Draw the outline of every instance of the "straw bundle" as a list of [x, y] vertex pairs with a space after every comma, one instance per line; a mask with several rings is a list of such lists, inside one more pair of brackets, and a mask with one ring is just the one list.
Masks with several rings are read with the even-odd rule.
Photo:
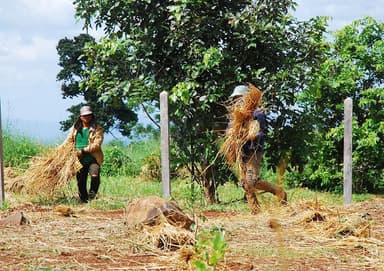
[[155, 247], [160, 248], [158, 249], [169, 251], [173, 251], [179, 249], [184, 246], [189, 245], [193, 245], [195, 241], [194, 233], [186, 230], [182, 228], [174, 226], [164, 221], [161, 224], [153, 227], [144, 227], [144, 234], [143, 239], [150, 243]]
[[144, 247], [148, 249], [155, 250], [159, 249], [163, 251], [174, 251], [179, 249], [183, 247], [193, 245], [195, 242], [195, 233], [182, 227], [177, 226], [169, 223], [165, 217], [161, 215], [160, 219], [156, 225], [137, 224], [133, 226], [132, 225], [128, 225], [127, 229], [130, 236], [129, 239], [139, 247]]
[[59, 145], [57, 148], [51, 150], [44, 155], [36, 157], [31, 160], [30, 165], [23, 175], [21, 175], [17, 181], [24, 191], [30, 194], [37, 194], [47, 196], [52, 196], [57, 189], [67, 184], [70, 179], [74, 177], [76, 173], [82, 166], [77, 157], [76, 152], [72, 144]]
[[5, 169], [4, 167], [5, 183], [5, 189], [6, 191], [19, 192], [23, 189], [24, 185], [19, 181], [20, 177], [19, 174], [15, 172], [12, 168], [8, 167], [6, 167]]
[[225, 140], [221, 146], [220, 151], [224, 156], [229, 164], [232, 165], [239, 159], [242, 147], [248, 140], [253, 140], [260, 128], [258, 122], [253, 120], [253, 114], [255, 110], [259, 107], [262, 96], [262, 91], [253, 85], [248, 83], [249, 93], [244, 97], [244, 101], [236, 103], [228, 107], [229, 117], [231, 120], [231, 126], [226, 133]]

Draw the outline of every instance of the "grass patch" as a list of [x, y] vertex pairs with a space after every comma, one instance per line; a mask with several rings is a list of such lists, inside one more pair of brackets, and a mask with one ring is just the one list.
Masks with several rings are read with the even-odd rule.
[[[137, 141], [127, 145], [119, 141], [113, 141], [103, 146], [105, 157], [105, 162], [102, 167], [101, 182], [98, 199], [89, 203], [91, 207], [102, 209], [114, 209], [124, 207], [131, 199], [153, 195], [162, 196], [162, 184], [158, 181], [145, 181], [135, 176], [140, 176], [141, 168], [146, 158], [158, 155], [159, 149], [159, 139], [154, 137], [145, 141]], [[191, 177], [172, 179], [171, 190], [172, 198], [182, 207], [192, 211], [197, 209], [204, 210], [229, 211], [249, 211], [248, 206], [244, 198], [244, 192], [239, 186], [231, 182], [226, 183], [217, 187], [217, 191], [220, 204], [209, 205], [200, 186], [196, 183], [191, 183]], [[16, 135], [7, 131], [3, 134], [5, 166], [17, 169], [21, 172], [27, 168], [30, 159], [50, 147], [36, 143], [24, 136]], [[343, 205], [343, 195], [333, 193], [316, 191], [302, 188], [287, 189], [288, 201], [315, 201], [327, 205]], [[58, 197], [52, 200], [41, 197], [35, 198], [31, 201], [45, 205], [59, 204], [78, 205], [76, 180], [71, 180], [68, 186], [60, 192]], [[272, 170], [267, 170], [264, 164], [262, 171], [262, 175], [272, 182], [276, 183], [278, 177]], [[375, 197], [369, 194], [353, 194], [353, 202], [361, 202]], [[262, 204], [266, 204], [270, 201], [275, 201], [275, 196], [268, 194], [262, 194], [258, 196]], [[13, 203], [5, 201], [2, 208], [6, 209]], [[25, 195], [15, 195], [20, 200], [24, 199]]]
[[6, 130], [3, 135], [3, 151], [4, 167], [11, 167], [20, 171], [24, 170], [28, 167], [30, 159], [38, 154], [42, 151], [48, 147], [37, 143], [25, 136], [14, 134]]
[[[211, 210], [216, 211], [239, 212], [249, 213], [248, 205], [244, 197], [244, 192], [240, 187], [233, 183], [229, 182], [219, 186], [217, 189], [220, 203], [211, 205], [208, 204], [198, 184], [194, 184], [193, 192], [190, 179], [175, 179], [171, 181], [171, 195], [173, 200], [182, 208], [193, 212], [197, 210], [202, 211], [206, 211]], [[123, 176], [101, 176], [101, 182], [97, 199], [88, 203], [88, 207], [104, 210], [110, 210], [124, 208], [128, 203], [134, 199], [153, 195], [162, 196], [162, 184], [158, 181], [143, 181], [135, 177]], [[295, 188], [287, 190], [289, 202], [311, 201], [313, 202], [317, 201], [323, 205], [332, 206], [343, 205], [343, 195], [326, 192], [315, 191], [303, 188]], [[55, 199], [49, 199], [39, 196], [32, 199], [26, 199], [26, 195], [15, 195], [16, 201], [30, 201], [43, 205], [53, 205], [62, 204], [72, 206], [82, 205], [78, 200], [78, 193], [76, 180], [74, 179], [69, 182], [67, 187], [60, 191]], [[268, 192], [263, 194], [258, 194], [258, 198], [261, 204], [262, 208], [268, 208], [276, 203], [276, 197]], [[353, 194], [353, 202], [360, 202], [374, 198], [376, 196], [369, 194]], [[2, 208], [8, 208], [10, 203], [6, 200], [6, 205]], [[88, 179], [88, 188], [90, 184], [90, 179]]]

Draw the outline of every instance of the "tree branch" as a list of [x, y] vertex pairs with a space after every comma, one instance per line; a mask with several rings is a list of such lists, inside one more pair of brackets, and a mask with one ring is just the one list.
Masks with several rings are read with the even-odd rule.
[[155, 126], [157, 126], [160, 130], [160, 126], [150, 115], [143, 104], [141, 103], [142, 108], [145, 113], [150, 120], [152, 121]]

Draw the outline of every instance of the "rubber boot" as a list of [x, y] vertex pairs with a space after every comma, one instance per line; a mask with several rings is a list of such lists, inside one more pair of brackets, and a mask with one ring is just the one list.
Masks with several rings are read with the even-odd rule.
[[91, 183], [90, 187], [89, 196], [90, 199], [94, 199], [96, 196], [99, 188], [100, 182], [100, 177], [98, 176], [91, 176]]

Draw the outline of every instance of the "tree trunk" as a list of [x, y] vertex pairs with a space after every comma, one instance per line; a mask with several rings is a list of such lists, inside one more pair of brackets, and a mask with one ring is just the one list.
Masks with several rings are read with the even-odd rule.
[[205, 197], [209, 204], [212, 204], [219, 203], [218, 194], [217, 196], [215, 177], [214, 171], [213, 167], [209, 166], [207, 162], [206, 161], [202, 163], [202, 166], [203, 170], [200, 177], [201, 179], [201, 184], [203, 187]]

